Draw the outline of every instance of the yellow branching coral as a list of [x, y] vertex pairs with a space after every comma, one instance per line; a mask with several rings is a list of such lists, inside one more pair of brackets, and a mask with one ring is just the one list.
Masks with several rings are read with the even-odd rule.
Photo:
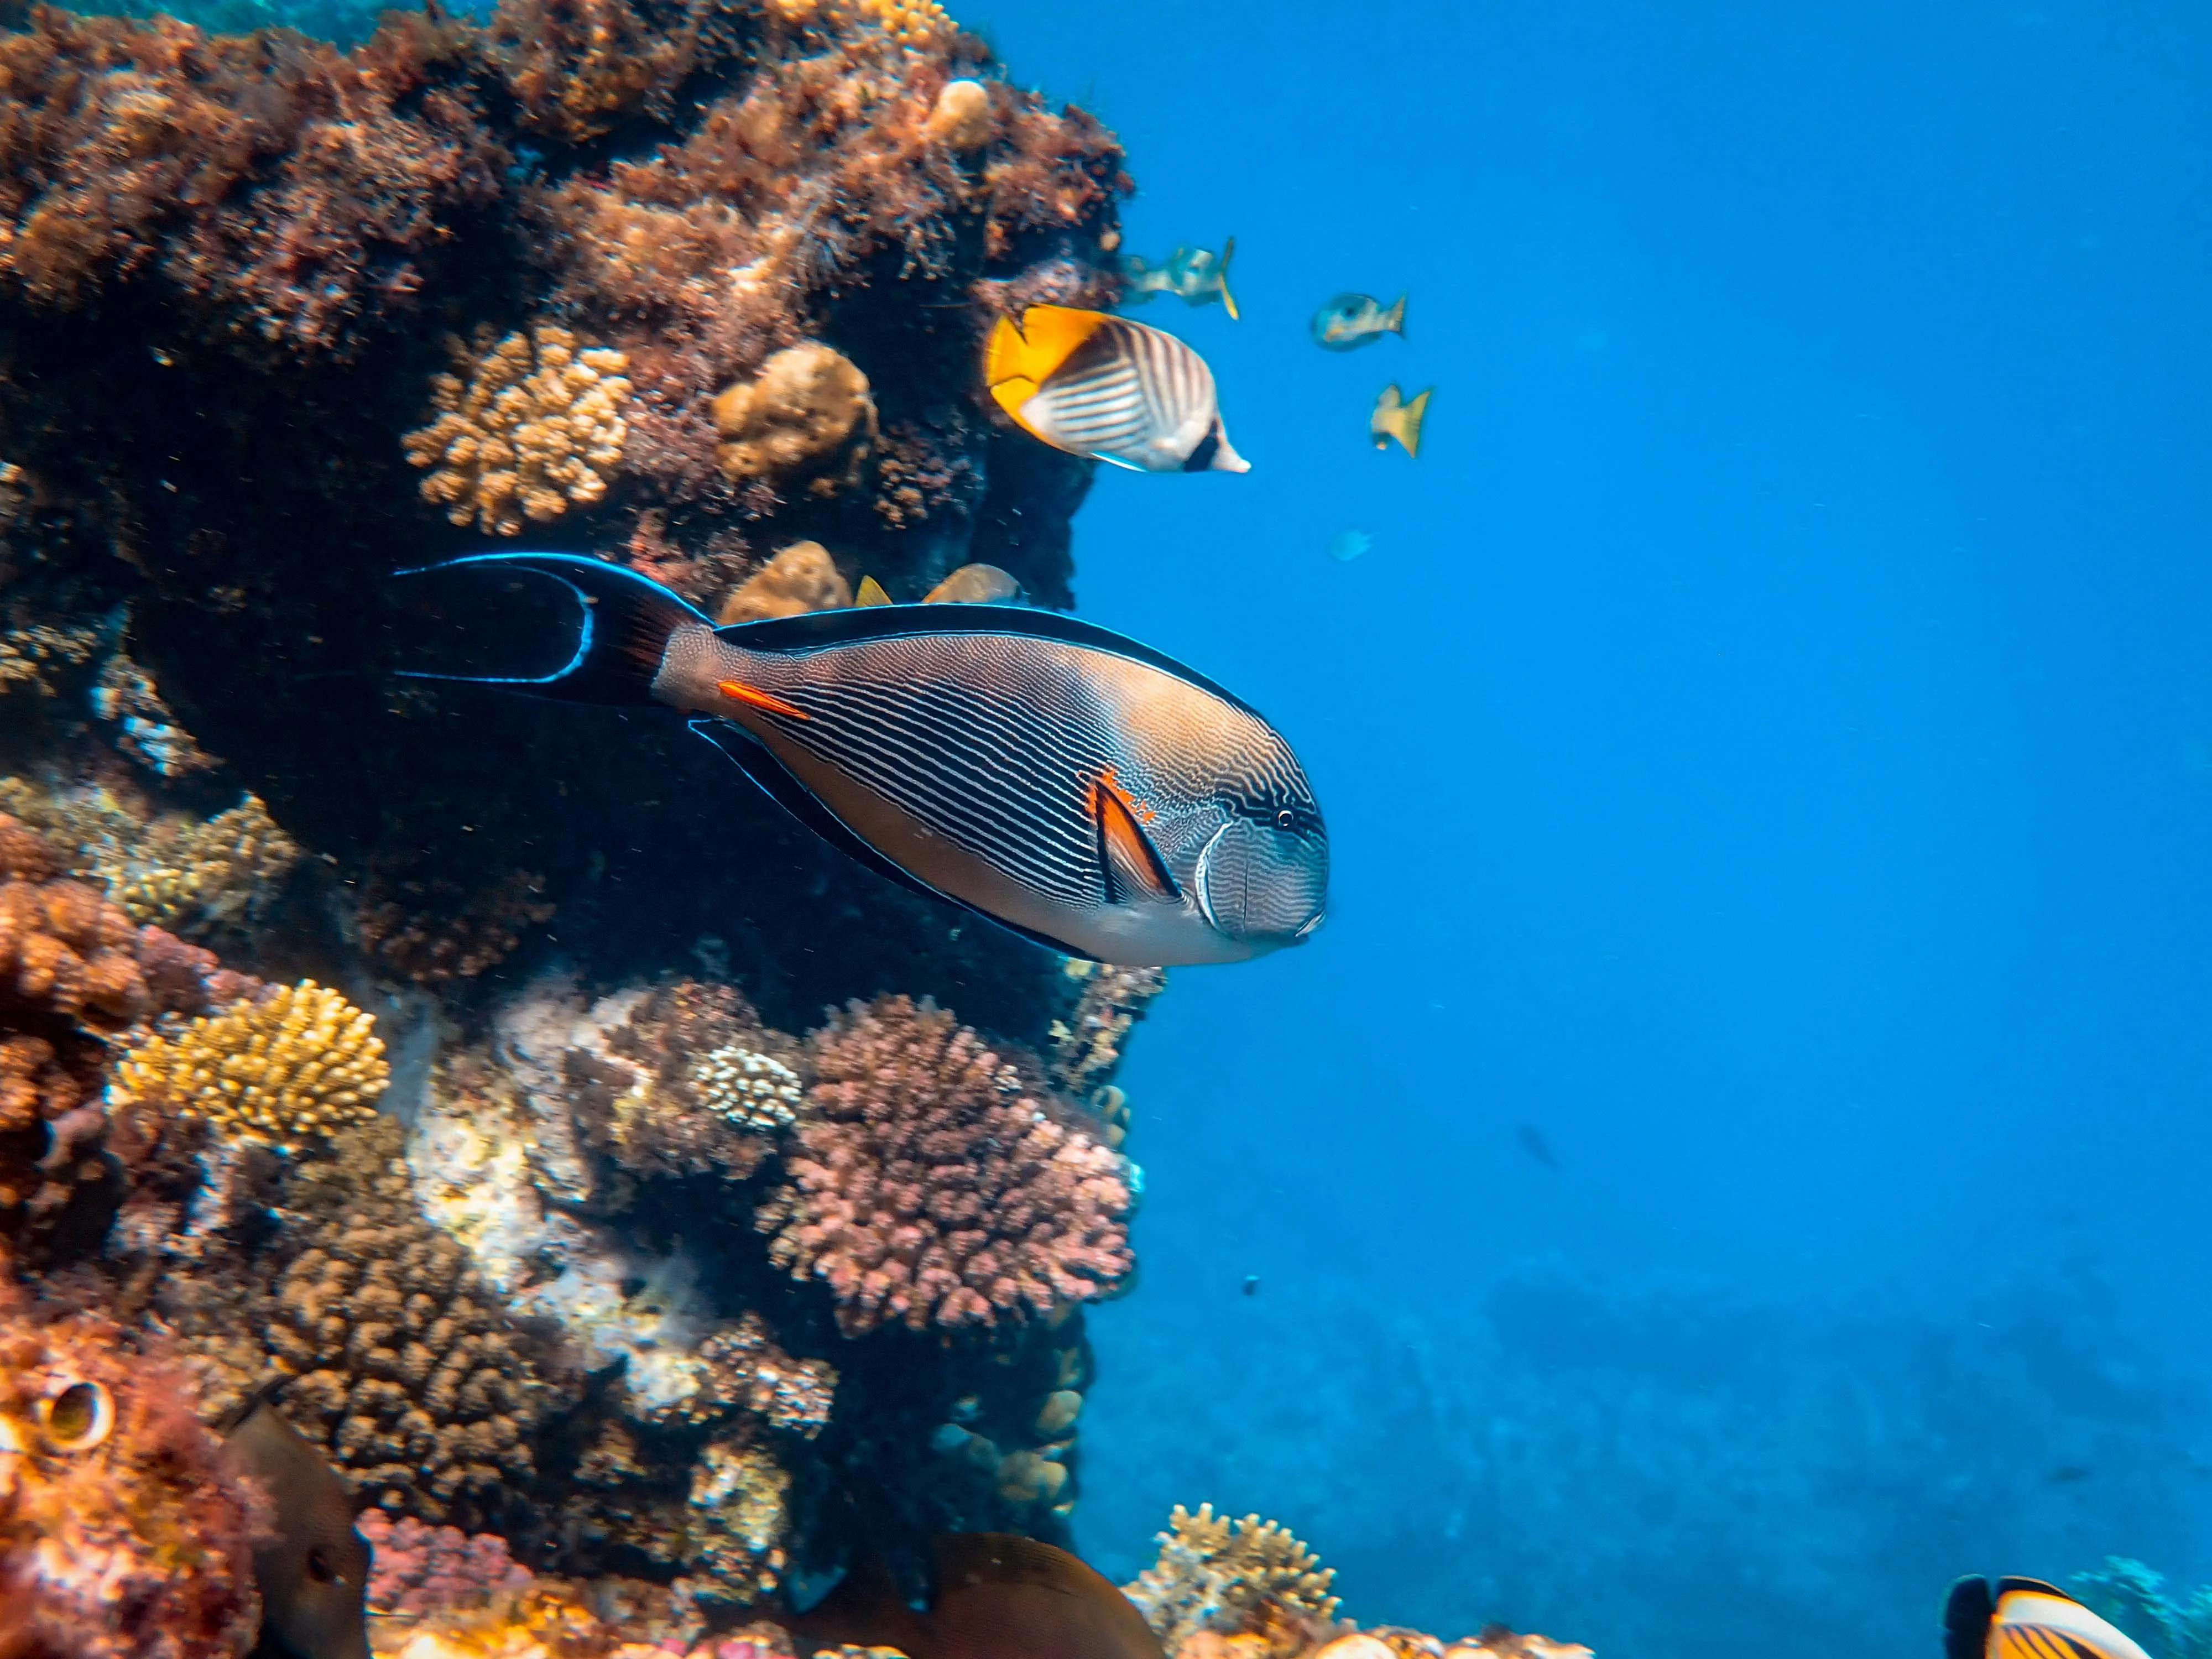
[[619, 464], [629, 427], [620, 410], [630, 390], [624, 353], [580, 346], [569, 330], [542, 324], [492, 343], [485, 335], [476, 355], [457, 347], [458, 366], [469, 371], [432, 377], [434, 422], [403, 440], [409, 459], [417, 467], [434, 469], [420, 486], [424, 498], [445, 507], [452, 522], [505, 535], [519, 534], [525, 518], [542, 524], [558, 517], [573, 503], [590, 505], [605, 496], [608, 477]]
[[1200, 1631], [1231, 1632], [1296, 1613], [1326, 1621], [1334, 1618], [1339, 1600], [1328, 1592], [1334, 1571], [1321, 1566], [1316, 1555], [1286, 1529], [1255, 1514], [1236, 1520], [1215, 1516], [1208, 1504], [1194, 1513], [1178, 1504], [1171, 1513], [1170, 1530], [1158, 1534], [1159, 1553], [1154, 1565], [1123, 1589], [1171, 1653]]
[[111, 1094], [205, 1119], [228, 1134], [291, 1147], [374, 1115], [374, 1104], [391, 1077], [374, 1018], [311, 979], [195, 1020], [174, 1036], [155, 1036], [131, 1050], [116, 1067]]

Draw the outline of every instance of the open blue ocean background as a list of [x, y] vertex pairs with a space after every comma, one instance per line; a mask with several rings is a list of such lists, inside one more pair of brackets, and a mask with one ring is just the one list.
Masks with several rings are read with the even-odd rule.
[[[2192, 1583], [2212, 1575], [2208, 1181], [2212, 1090], [2212, 13], [2169, 3], [1424, 0], [1364, 9], [1304, 0], [1127, 1], [1109, 9], [994, 0], [968, 8], [1022, 78], [1091, 104], [1126, 141], [1142, 191], [1126, 214], [1131, 252], [1234, 236], [1242, 323], [1166, 300], [1139, 312], [1206, 353], [1249, 477], [1102, 476], [1077, 527], [1080, 606], [1237, 686], [1293, 736], [1316, 775], [1338, 855], [1333, 921], [1314, 945], [1245, 969], [1179, 971], [1125, 1073], [1148, 1177], [1141, 1293], [1094, 1321], [1103, 1374], [1086, 1413], [1083, 1544], [1109, 1573], [1133, 1573], [1172, 1501], [1275, 1515], [1336, 1565], [1349, 1612], [1450, 1631], [1497, 1617], [1630, 1659], [1932, 1653], [1942, 1588], [1966, 1570], [2063, 1576], [2127, 1553]], [[1341, 289], [1410, 295], [1408, 337], [1335, 357], [1307, 343], [1308, 315]], [[1438, 387], [1420, 459], [1367, 447], [1366, 412], [1385, 383]], [[1324, 551], [1346, 528], [1375, 538], [1358, 563]]]

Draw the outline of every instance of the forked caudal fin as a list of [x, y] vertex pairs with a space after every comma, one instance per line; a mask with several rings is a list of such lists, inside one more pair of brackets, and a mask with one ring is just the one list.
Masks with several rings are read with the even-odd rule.
[[673, 592], [623, 567], [592, 557], [573, 554], [517, 552], [477, 555], [393, 573], [400, 578], [454, 571], [524, 571], [552, 578], [568, 587], [580, 602], [580, 628], [574, 653], [562, 667], [543, 676], [484, 676], [398, 671], [404, 677], [500, 685], [563, 701], [612, 705], [652, 703], [651, 689], [672, 633], [689, 623], [712, 627], [711, 620]]

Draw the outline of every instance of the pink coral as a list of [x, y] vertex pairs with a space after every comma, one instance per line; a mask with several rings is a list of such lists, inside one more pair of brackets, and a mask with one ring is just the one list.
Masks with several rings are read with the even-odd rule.
[[1050, 1093], [945, 1011], [896, 995], [850, 1006], [810, 1038], [817, 1082], [786, 1187], [760, 1211], [756, 1224], [775, 1233], [770, 1254], [798, 1278], [819, 1277], [836, 1292], [840, 1328], [854, 1335], [895, 1318], [915, 1328], [995, 1323], [1000, 1315], [1052, 1314], [1115, 1291], [1133, 1266], [1124, 1222], [1132, 1201], [1125, 1161], [1087, 1132]]
[[500, 1593], [521, 1589], [531, 1582], [532, 1574], [512, 1560], [505, 1540], [495, 1534], [468, 1534], [453, 1527], [428, 1525], [410, 1516], [393, 1520], [384, 1510], [371, 1507], [358, 1518], [356, 1527], [374, 1548], [374, 1563], [367, 1593], [367, 1605], [374, 1614], [428, 1616], [482, 1602]]

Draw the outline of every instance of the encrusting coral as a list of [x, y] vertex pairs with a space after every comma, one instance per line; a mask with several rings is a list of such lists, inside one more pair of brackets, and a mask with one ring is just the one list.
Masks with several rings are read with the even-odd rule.
[[391, 1075], [374, 1019], [335, 991], [307, 980], [294, 987], [272, 988], [219, 1013], [196, 1019], [174, 1035], [155, 1035], [131, 1049], [116, 1066], [110, 1095], [118, 1103], [204, 1119], [223, 1134], [261, 1139], [284, 1152], [371, 1117]]
[[781, 549], [726, 597], [716, 617], [722, 625], [851, 606], [854, 595], [826, 549], [818, 542], [806, 539]]
[[1123, 1590], [1173, 1655], [1200, 1632], [1224, 1634], [1257, 1628], [1268, 1620], [1309, 1620], [1325, 1624], [1334, 1618], [1339, 1601], [1329, 1592], [1334, 1573], [1285, 1528], [1251, 1514], [1240, 1520], [1215, 1516], [1209, 1503], [1194, 1513], [1178, 1504], [1171, 1513], [1169, 1528], [1159, 1534], [1157, 1561]]
[[1001, 1316], [1050, 1316], [1115, 1291], [1133, 1267], [1124, 1221], [1132, 1204], [1126, 1162], [1081, 1128], [1047, 1110], [1048, 1094], [948, 1012], [899, 995], [852, 1006], [812, 1036], [809, 1048], [817, 1079], [787, 1169], [790, 1181], [759, 1212], [756, 1224], [775, 1234], [770, 1254], [796, 1277], [821, 1279], [836, 1297], [839, 1326], [851, 1334], [892, 1320], [916, 1328], [995, 1323]]
[[832, 495], [855, 484], [877, 431], [877, 416], [867, 379], [851, 361], [829, 346], [810, 342], [775, 353], [752, 380], [729, 386], [713, 399], [713, 414], [721, 441], [716, 451], [718, 465], [730, 479], [761, 478], [774, 483], [800, 477], [817, 495]]
[[569, 330], [544, 322], [492, 343], [487, 336], [472, 356], [456, 341], [452, 349], [467, 374], [441, 374], [432, 380], [435, 420], [404, 439], [407, 457], [417, 468], [434, 468], [420, 485], [423, 498], [445, 507], [451, 522], [507, 536], [519, 534], [525, 520], [549, 523], [574, 504], [592, 505], [605, 495], [608, 477], [619, 465], [628, 428], [621, 410], [630, 385], [623, 376], [628, 359], [619, 351], [580, 346]]
[[0, 1651], [85, 1659], [236, 1659], [252, 1644], [260, 1613], [250, 1541], [262, 1515], [221, 1474], [214, 1442], [193, 1416], [186, 1381], [160, 1357], [133, 1350], [121, 1328], [100, 1317], [39, 1310], [9, 1282], [0, 1251]]

